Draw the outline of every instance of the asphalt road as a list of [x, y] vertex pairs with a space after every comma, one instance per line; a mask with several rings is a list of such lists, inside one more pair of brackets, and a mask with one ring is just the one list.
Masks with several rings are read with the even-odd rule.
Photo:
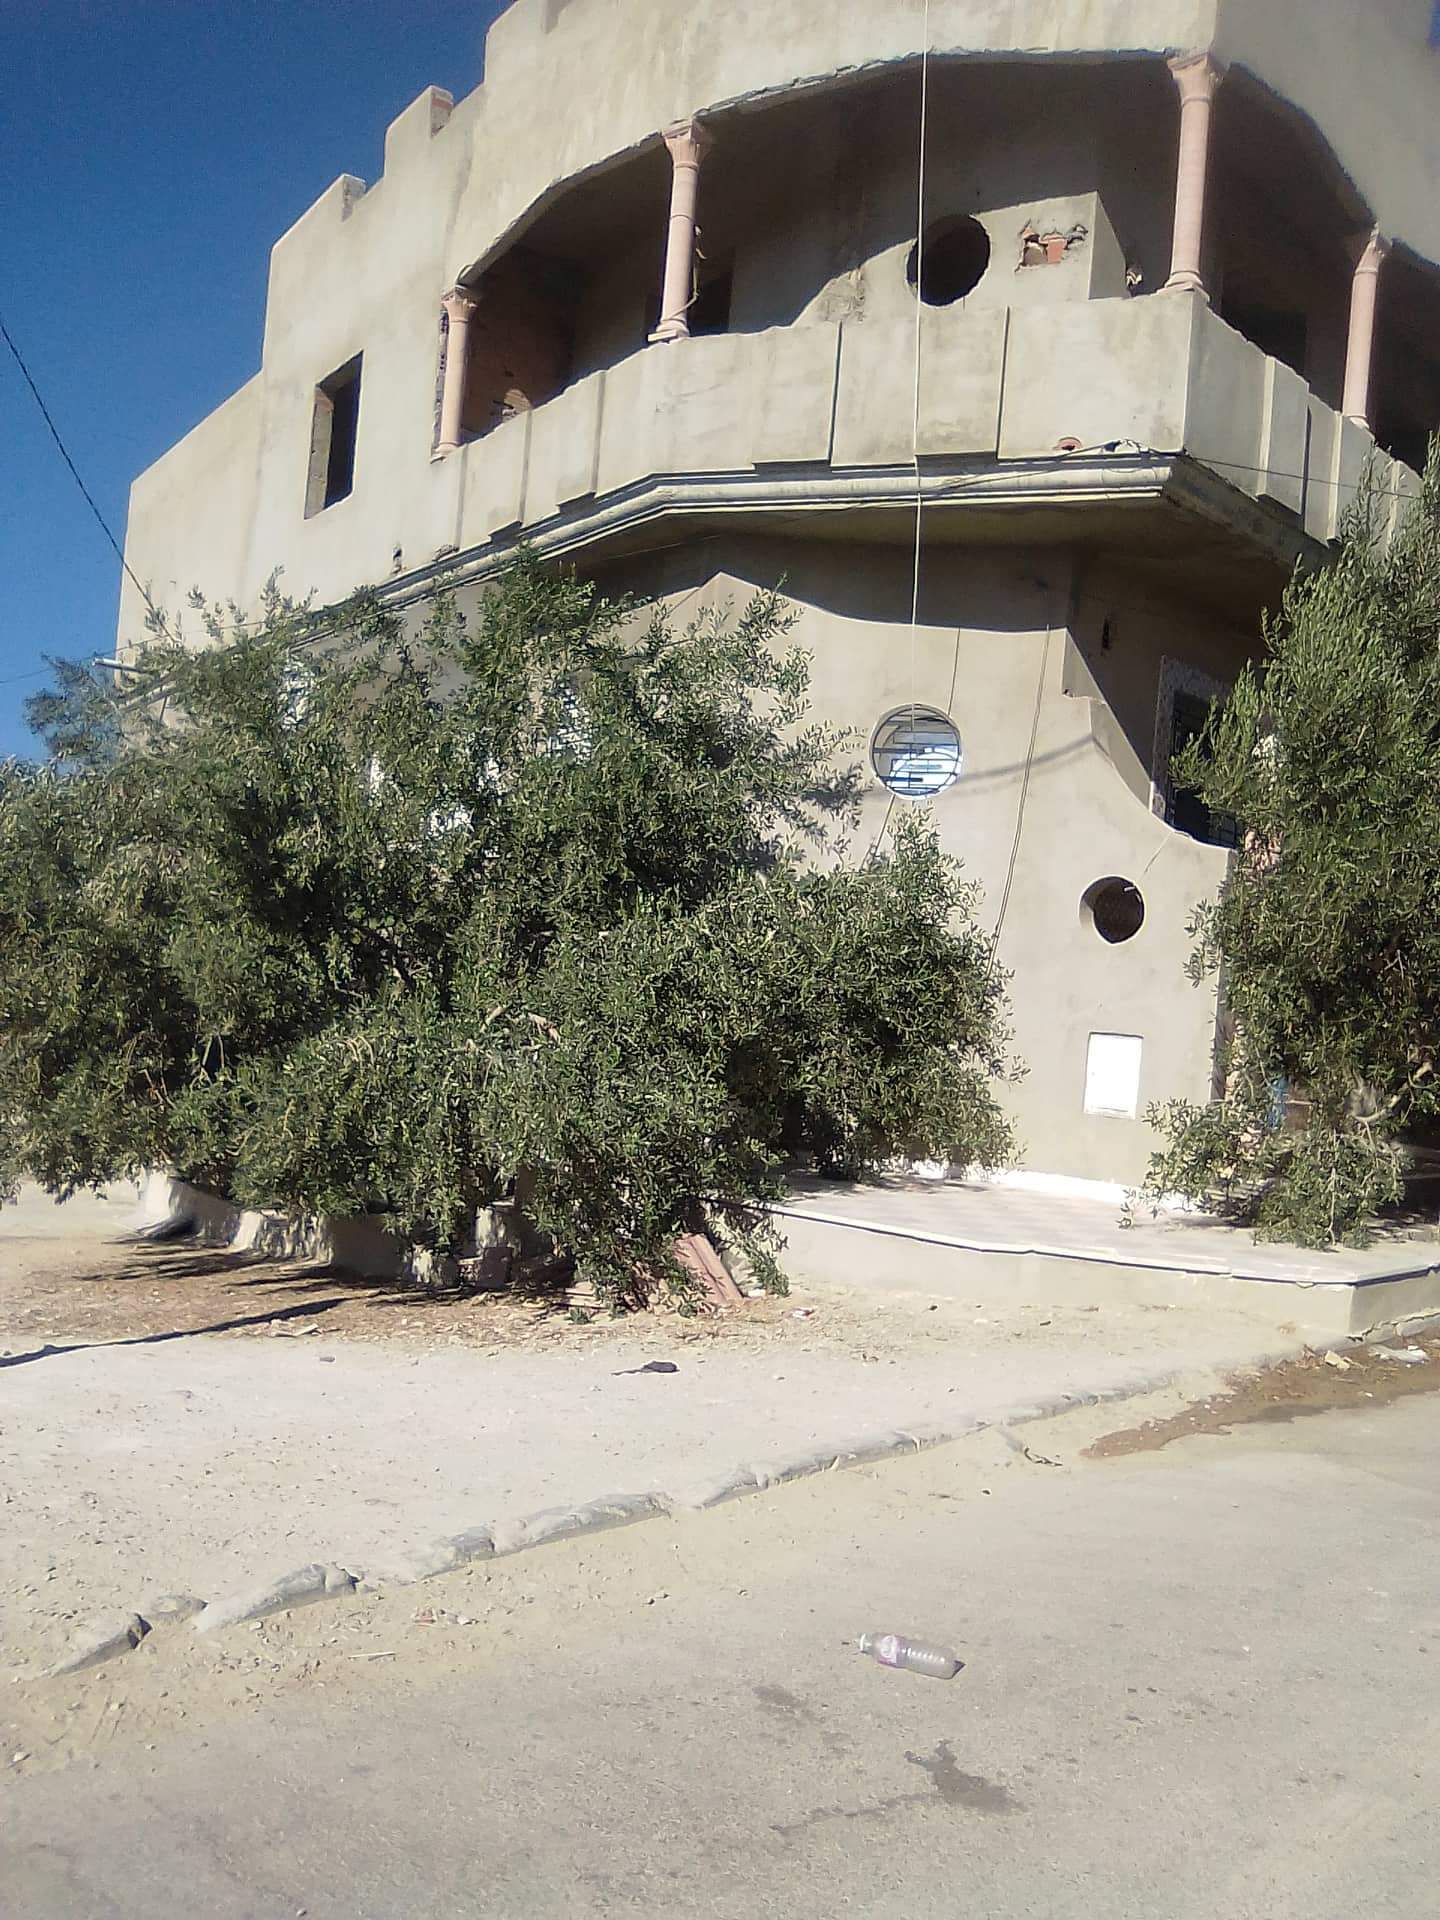
[[[339, 1695], [262, 1698], [251, 1713], [195, 1708], [183, 1728], [0, 1787], [0, 1910], [11, 1920], [261, 1920], [632, 1914], [740, 1916], [1088, 1917], [1104, 1920], [1348, 1920], [1435, 1912], [1440, 1784], [1440, 1396], [1370, 1412], [1332, 1415], [1179, 1443], [1162, 1454], [1057, 1467], [950, 1451], [796, 1487], [688, 1521], [545, 1550], [488, 1592], [497, 1618], [469, 1653], [437, 1659], [422, 1627], [400, 1634], [420, 1600], [438, 1604], [449, 1583], [432, 1583], [373, 1619], [380, 1650]], [[877, 1669], [846, 1644], [868, 1626], [949, 1638], [968, 1664], [951, 1685]]]

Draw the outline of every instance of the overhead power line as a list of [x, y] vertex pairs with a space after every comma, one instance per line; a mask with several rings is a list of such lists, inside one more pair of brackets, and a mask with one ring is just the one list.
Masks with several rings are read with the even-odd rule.
[[140, 594], [151, 614], [163, 630], [164, 622], [149, 593], [131, 568], [116, 537], [79, 471], [67, 447], [23, 356], [2, 315], [0, 315], [0, 336], [11, 353], [62, 458], [92, 514], [119, 561], [124, 572]]

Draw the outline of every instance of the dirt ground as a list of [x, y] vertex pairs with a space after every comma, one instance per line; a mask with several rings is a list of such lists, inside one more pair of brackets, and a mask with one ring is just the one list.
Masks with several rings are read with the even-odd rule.
[[573, 1319], [565, 1301], [518, 1299], [499, 1295], [427, 1294], [389, 1280], [367, 1280], [344, 1272], [208, 1248], [188, 1240], [107, 1246], [85, 1238], [21, 1244], [0, 1272], [0, 1361], [26, 1347], [187, 1338], [202, 1334], [232, 1339], [325, 1337], [353, 1343], [406, 1347], [449, 1345], [493, 1351], [518, 1347], [590, 1346], [611, 1336], [697, 1343], [723, 1339], [781, 1337], [806, 1311], [784, 1297], [748, 1300], [723, 1315], [704, 1311], [687, 1318], [666, 1309], [627, 1315], [619, 1321], [599, 1310], [584, 1321]]
[[1391, 1344], [1390, 1351], [1418, 1348], [1429, 1356], [1423, 1366], [1387, 1357], [1386, 1347], [1348, 1346], [1334, 1352], [1311, 1350], [1294, 1360], [1232, 1376], [1223, 1392], [1154, 1419], [1104, 1435], [1087, 1450], [1089, 1457], [1101, 1459], [1162, 1450], [1177, 1440], [1194, 1436], [1225, 1436], [1240, 1426], [1291, 1421], [1338, 1410], [1380, 1407], [1411, 1396], [1440, 1391], [1440, 1328], [1432, 1328]]
[[951, 1502], [958, 1521], [965, 1505], [1000, 1495], [1028, 1476], [1080, 1473], [1082, 1447], [1115, 1416], [1087, 1407], [1045, 1425], [1045, 1440], [1027, 1454], [1016, 1438], [993, 1431], [915, 1456], [801, 1482], [710, 1512], [644, 1524], [468, 1567], [417, 1587], [369, 1590], [202, 1639], [183, 1625], [158, 1626], [132, 1654], [91, 1671], [60, 1678], [18, 1674], [0, 1693], [0, 1777], [123, 1761], [143, 1769], [159, 1742], [192, 1728], [223, 1728], [285, 1702], [364, 1703], [379, 1665], [400, 1665], [411, 1682], [505, 1658], [516, 1646], [560, 1651], [577, 1617], [620, 1620], [638, 1607], [664, 1609], [705, 1588], [740, 1610], [751, 1600], [745, 1570], [795, 1552], [806, 1527], [840, 1503], [850, 1527], [869, 1509], [898, 1514]]
[[[1142, 1437], [1105, 1441], [1118, 1454], [1237, 1417], [1216, 1382], [1276, 1354], [1276, 1336], [1232, 1315], [1101, 1298], [1051, 1307], [807, 1283], [788, 1298], [747, 1300], [737, 1309], [685, 1318], [669, 1311], [574, 1321], [564, 1305], [493, 1297], [429, 1297], [398, 1285], [176, 1241], [162, 1245], [119, 1238], [129, 1217], [117, 1203], [72, 1232], [68, 1212], [48, 1208], [0, 1217], [0, 1647], [11, 1674], [30, 1678], [59, 1657], [85, 1619], [133, 1610], [156, 1592], [184, 1590], [209, 1601], [316, 1559], [384, 1580], [387, 1565], [437, 1536], [576, 1501], [689, 1484], [706, 1476], [876, 1431], [1004, 1420], [1028, 1404], [1136, 1391], [1137, 1382], [1183, 1381], [1186, 1391], [1152, 1412]], [[1333, 1405], [1367, 1393], [1415, 1391], [1440, 1365], [1381, 1375], [1363, 1358], [1348, 1371], [1299, 1369]], [[1047, 1426], [1016, 1459], [1041, 1471], [1054, 1451]], [[1297, 1397], [1289, 1388], [1240, 1385], [1264, 1406]], [[1086, 1436], [1113, 1435], [1114, 1413]]]
[[[352, 1597], [202, 1640], [182, 1626], [159, 1627], [126, 1659], [65, 1680], [41, 1677], [94, 1590], [107, 1606], [138, 1599], [152, 1543], [168, 1565], [193, 1545], [197, 1565], [224, 1571], [231, 1533], [251, 1556], [280, 1511], [307, 1532], [392, 1462], [401, 1529], [413, 1541], [426, 1498], [417, 1471], [448, 1487], [477, 1470], [476, 1488], [508, 1486], [536, 1506], [535, 1490], [465, 1456], [494, 1437], [506, 1459], [551, 1445], [557, 1470], [630, 1447], [647, 1421], [670, 1458], [684, 1401], [653, 1399], [678, 1385], [705, 1397], [688, 1418], [719, 1423], [725, 1447], [750, 1412], [767, 1433], [798, 1392], [811, 1395], [817, 1423], [848, 1403], [879, 1413], [903, 1400], [958, 1391], [978, 1405], [976, 1380], [1014, 1397], [1044, 1364], [1096, 1366], [1194, 1345], [1178, 1314], [1112, 1310], [1027, 1313], [1002, 1326], [960, 1304], [803, 1295], [686, 1321], [668, 1312], [575, 1325], [562, 1309], [502, 1299], [421, 1298], [405, 1288], [195, 1247], [106, 1242], [92, 1235], [10, 1240], [0, 1259], [0, 1370], [1, 1435], [0, 1586], [10, 1684], [0, 1688], [0, 1774], [146, 1758], [168, 1734], [316, 1694], [333, 1703], [361, 1699], [377, 1666], [436, 1672], [506, 1653], [518, 1634], [560, 1647], [576, 1614], [656, 1605], [706, 1579], [746, 1605], [743, 1567], [752, 1555], [780, 1550], [809, 1509], [832, 1499], [827, 1475], [707, 1515], [683, 1516], [468, 1569], [422, 1586], [364, 1588]], [[983, 1501], [1026, 1476], [1062, 1477], [1193, 1438], [1345, 1407], [1371, 1406], [1440, 1388], [1440, 1329], [1417, 1337], [1430, 1360], [1410, 1367], [1356, 1346], [1270, 1366], [1232, 1366], [1224, 1386], [1172, 1386], [1135, 1404], [1145, 1415], [1117, 1428], [1116, 1410], [1089, 1406], [1035, 1427], [990, 1430], [916, 1458], [853, 1471], [848, 1505]], [[356, 1467], [357, 1426], [333, 1398], [317, 1425], [285, 1434], [276, 1419], [342, 1386], [351, 1374], [374, 1457]], [[234, 1398], [255, 1393], [255, 1430], [273, 1437], [263, 1459], [234, 1423]], [[407, 1379], [423, 1411], [385, 1418], [386, 1396]], [[655, 1355], [675, 1356], [676, 1379], [623, 1378]], [[200, 1434], [211, 1396], [225, 1445]], [[444, 1425], [467, 1396], [479, 1397], [458, 1428]], [[467, 1492], [467, 1518], [494, 1517]], [[145, 1439], [139, 1450], [122, 1432], [132, 1419]]]
[[144, 1772], [168, 1737], [203, 1730], [222, 1740], [240, 1721], [290, 1703], [358, 1707], [370, 1697], [377, 1669], [396, 1667], [415, 1688], [451, 1672], [469, 1672], [528, 1648], [531, 1657], [558, 1656], [581, 1616], [589, 1626], [651, 1607], [663, 1613], [703, 1592], [737, 1610], [752, 1604], [746, 1571], [795, 1557], [816, 1521], [862, 1536], [880, 1513], [890, 1520], [945, 1509], [963, 1529], [967, 1509], [1012, 1495], [1036, 1478], [1060, 1484], [1099, 1474], [1133, 1454], [1153, 1454], [1174, 1440], [1226, 1433], [1232, 1426], [1391, 1400], [1440, 1388], [1440, 1334], [1425, 1339], [1432, 1362], [1412, 1369], [1349, 1352], [1351, 1372], [1328, 1367], [1319, 1354], [1237, 1378], [1227, 1391], [1193, 1403], [1174, 1387], [1145, 1398], [1146, 1419], [1116, 1432], [1114, 1409], [1087, 1406], [1028, 1429], [993, 1429], [923, 1453], [793, 1484], [708, 1513], [683, 1515], [472, 1566], [417, 1587], [368, 1590], [205, 1639], [181, 1625], [158, 1626], [134, 1653], [95, 1670], [61, 1678], [16, 1674], [0, 1692], [0, 1776], [119, 1764]]
[[1229, 1317], [1100, 1301], [1047, 1308], [808, 1284], [790, 1298], [748, 1300], [734, 1310], [685, 1318], [669, 1311], [573, 1322], [564, 1306], [491, 1297], [427, 1297], [400, 1286], [178, 1242], [160, 1245], [119, 1238], [130, 1215], [117, 1205], [72, 1233], [68, 1211], [34, 1207], [0, 1217], [0, 1663], [31, 1675], [57, 1660], [85, 1621], [135, 1609], [158, 1592], [182, 1590], [210, 1601], [318, 1559], [375, 1577], [434, 1538], [561, 1504], [692, 1484], [698, 1479], [881, 1430], [993, 1420], [1029, 1403], [1128, 1390], [1133, 1381], [1186, 1373], [1203, 1392], [1218, 1370], [1273, 1351], [1273, 1338]]

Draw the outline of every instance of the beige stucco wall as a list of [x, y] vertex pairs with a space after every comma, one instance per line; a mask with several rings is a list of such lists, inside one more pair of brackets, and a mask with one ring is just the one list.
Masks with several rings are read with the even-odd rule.
[[[913, 56], [921, 47], [924, 10], [919, 0], [836, 6], [823, 0], [519, 0], [492, 26], [486, 43], [486, 85], [466, 101], [484, 143], [501, 163], [482, 187], [498, 233], [552, 185], [643, 139], [656, 127], [712, 105]], [[939, 56], [1110, 54], [1215, 49], [1313, 118], [1361, 189], [1383, 228], [1432, 260], [1440, 260], [1440, 209], [1431, 187], [1440, 161], [1440, 66], [1427, 49], [1429, 0], [1160, 0], [930, 0], [930, 47]], [[526, 118], [535, 89], [566, 104], [539, 125]]]
[[[825, 0], [566, 0], [519, 0], [492, 26], [486, 43], [486, 85], [465, 102], [500, 164], [485, 188], [485, 212], [499, 233], [551, 186], [645, 139], [654, 128], [709, 107], [912, 58], [922, 50], [924, 15], [920, 0], [836, 6]], [[1156, 53], [1207, 46], [1213, 38], [1216, 0], [931, 0], [930, 47], [936, 55]], [[566, 104], [538, 126], [527, 122], [525, 100], [539, 87]]]
[[[950, 711], [963, 737], [964, 775], [930, 807], [942, 843], [981, 887], [980, 924], [993, 931], [1016, 856], [998, 955], [1010, 971], [1015, 1055], [1029, 1070], [1005, 1095], [1027, 1165], [1075, 1177], [1139, 1182], [1155, 1140], [1145, 1122], [1084, 1113], [1087, 1048], [1091, 1032], [1138, 1035], [1144, 1042], [1139, 1108], [1161, 1097], [1208, 1098], [1216, 1012], [1214, 985], [1196, 989], [1185, 979], [1189, 917], [1197, 900], [1218, 887], [1228, 856], [1163, 826], [1110, 758], [1101, 702], [1064, 692], [1067, 640], [1115, 602], [1116, 584], [1102, 580], [1082, 596], [1069, 553], [1038, 548], [999, 554], [934, 553], [927, 555], [921, 623], [912, 633], [908, 620], [909, 568], [903, 554], [818, 543], [735, 539], [612, 571], [606, 584], [659, 593], [685, 620], [711, 604], [742, 606], [754, 588], [781, 582], [798, 619], [790, 637], [811, 653], [813, 711], [850, 730], [867, 779], [859, 828], [843, 857], [856, 862], [883, 840], [887, 822], [917, 802], [891, 799], [868, 765], [868, 742], [882, 718], [912, 701]], [[1082, 916], [1081, 896], [1096, 880], [1113, 875], [1133, 880], [1145, 896], [1146, 922], [1125, 945], [1106, 945]], [[1135, 654], [1177, 643], [1199, 621], [1159, 595], [1142, 610], [1128, 609], [1125, 645]], [[1033, 760], [1029, 742], [1038, 696], [1040, 705]]]
[[[257, 374], [132, 484], [126, 547], [130, 568], [142, 581], [174, 637], [202, 631], [199, 620], [188, 617], [186, 601], [197, 586], [214, 601], [250, 602], [247, 561], [252, 545], [251, 530], [270, 463], [261, 457], [265, 388]], [[122, 651], [143, 645], [147, 634], [145, 603], [128, 570], [121, 578], [118, 638]]]
[[[1173, 163], [1176, 108], [1168, 76], [1143, 74], [1134, 64], [1060, 66], [1014, 63], [952, 65], [932, 77], [926, 182], [926, 225], [969, 213], [988, 231], [992, 267], [967, 299], [966, 307], [1033, 306], [1124, 294], [1126, 265], [1133, 262], [1149, 286], [1158, 286], [1168, 270], [1168, 190], [1159, 184]], [[715, 148], [702, 181], [702, 244], [719, 255], [736, 254], [736, 283], [730, 328], [742, 331], [821, 320], [909, 318], [914, 301], [902, 267], [914, 244], [917, 217], [915, 75], [908, 70], [715, 121]], [[1064, 232], [1079, 224], [1089, 236], [1060, 267], [1018, 271], [1022, 228]], [[1127, 152], [1129, 172], [1109, 164], [1117, 149]]]

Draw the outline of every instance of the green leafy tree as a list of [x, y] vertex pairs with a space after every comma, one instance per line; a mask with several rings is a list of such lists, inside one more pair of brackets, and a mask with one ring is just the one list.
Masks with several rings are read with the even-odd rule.
[[1440, 456], [1432, 455], [1419, 498], [1389, 545], [1377, 532], [1389, 498], [1371, 490], [1348, 520], [1335, 556], [1319, 569], [1296, 576], [1266, 633], [1267, 657], [1247, 670], [1178, 773], [1210, 806], [1238, 817], [1243, 841], [1220, 895], [1200, 912], [1193, 975], [1220, 970], [1230, 1028], [1225, 1095], [1213, 1105], [1173, 1103], [1154, 1115], [1168, 1139], [1148, 1178], [1151, 1190], [1180, 1192], [1220, 1207], [1271, 1237], [1318, 1245], [1364, 1239], [1376, 1212], [1403, 1195], [1406, 1140], [1431, 1128], [1440, 1107], [1440, 486]]
[[686, 1230], [743, 1245], [766, 1278], [778, 1279], [762, 1214], [792, 1159], [855, 1175], [902, 1154], [998, 1163], [1011, 1147], [992, 1084], [1004, 1072], [1003, 983], [973, 919], [974, 897], [920, 818], [899, 831], [890, 857], [854, 867], [837, 836], [854, 799], [835, 736], [807, 720], [807, 659], [786, 645], [782, 603], [762, 593], [735, 618], [708, 614], [682, 629], [525, 561], [464, 616], [443, 592], [408, 631], [366, 597], [320, 620], [272, 595], [257, 632], [211, 616], [211, 645], [193, 652], [157, 640], [121, 713], [81, 674], [58, 686], [38, 714], [63, 758], [0, 771], [0, 1166], [61, 1191], [161, 1164], [241, 1201], [313, 1213], [385, 1212], [417, 1246], [458, 1249], [480, 1210], [506, 1206], [614, 1299], [661, 1274], [683, 1285], [668, 1248]]

